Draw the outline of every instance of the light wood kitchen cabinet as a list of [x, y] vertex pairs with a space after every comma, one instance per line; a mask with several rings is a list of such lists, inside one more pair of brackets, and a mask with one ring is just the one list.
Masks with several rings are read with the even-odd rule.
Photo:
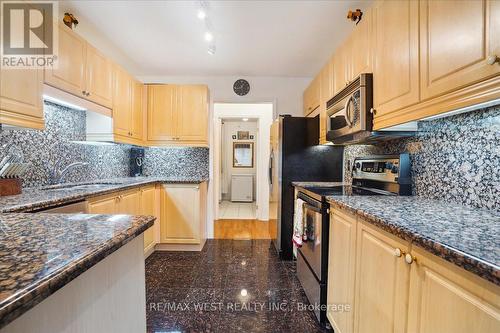
[[308, 115], [316, 109], [320, 104], [320, 77], [318, 74], [311, 82], [309, 86], [306, 89], [303, 94], [303, 106], [304, 116]]
[[0, 70], [0, 124], [4, 124], [29, 128], [39, 129], [43, 129], [45, 125], [44, 121], [43, 102], [43, 69], [7, 69], [3, 67]]
[[373, 13], [375, 35], [374, 46], [374, 68], [373, 72], [374, 82], [374, 107], [376, 111], [374, 123], [378, 122], [377, 117], [396, 111], [419, 101], [419, 55], [418, 51], [419, 41], [419, 2], [411, 0], [390, 1], [386, 0], [379, 0], [374, 4]]
[[59, 24], [58, 36], [59, 40], [58, 49], [57, 68], [54, 69], [50, 68], [45, 68], [45, 83], [79, 97], [86, 98], [86, 48], [87, 44], [86, 41], [63, 24]]
[[337, 209], [332, 209], [330, 215], [329, 258], [328, 267], [327, 304], [332, 305], [337, 305], [341, 304], [351, 307], [342, 311], [337, 311], [331, 306], [327, 312], [327, 317], [336, 333], [351, 333], [353, 330], [353, 306], [354, 302], [355, 272], [356, 237], [357, 223], [356, 217], [341, 210]]
[[120, 214], [137, 215], [141, 214], [140, 209], [141, 208], [140, 203], [141, 203], [140, 198], [140, 191], [137, 187], [136, 189], [129, 190], [121, 192], [117, 198], [116, 213]]
[[163, 145], [163, 144], [203, 146], [208, 145], [208, 90], [207, 86], [201, 85], [183, 85], [156, 84], [147, 86], [148, 95], [147, 128], [147, 138], [148, 144], [155, 145]]
[[349, 56], [347, 47], [348, 47], [347, 41], [346, 41], [340, 45], [335, 52], [332, 59], [333, 65], [333, 82], [334, 94], [336, 94], [341, 90], [348, 85], [348, 64], [347, 59]]
[[143, 84], [133, 79], [125, 70], [118, 66], [115, 66], [114, 74], [113, 97], [113, 122], [115, 141], [123, 143], [142, 145], [143, 141]]
[[[140, 215], [149, 215], [154, 216], [158, 218], [159, 204], [159, 200], [157, 200], [157, 190], [155, 185], [145, 187], [141, 188], [140, 193], [141, 198], [140, 201]], [[149, 250], [155, 247], [154, 246], [156, 242], [155, 232], [156, 230], [155, 225], [144, 232], [144, 248], [145, 252], [151, 251]], [[155, 221], [155, 224], [159, 221]]]
[[112, 106], [112, 93], [113, 67], [112, 62], [81, 37], [63, 24], [59, 24], [59, 29], [58, 61], [56, 69], [48, 68], [45, 69], [45, 83], [59, 89], [109, 108]]
[[176, 121], [177, 125], [176, 132], [177, 140], [184, 142], [207, 142], [208, 128], [208, 90], [206, 86], [202, 85], [181, 85], [177, 87], [177, 104]]
[[364, 221], [358, 220], [357, 233], [355, 283], [354, 314], [354, 332], [360, 333], [367, 332], [390, 333], [405, 332], [407, 323], [408, 290], [410, 267], [405, 263], [403, 252], [408, 252], [409, 244], [375, 227]]
[[91, 214], [116, 214], [117, 198], [114, 194], [109, 196], [104, 196], [93, 198], [88, 200], [88, 212]]
[[350, 55], [346, 58], [347, 62], [347, 80], [350, 82], [357, 78], [361, 73], [372, 73], [373, 51], [373, 44], [372, 46], [373, 38], [372, 34], [373, 26], [372, 28], [373, 22], [372, 9], [368, 7], [364, 12], [361, 20], [355, 27], [348, 40], [348, 45], [347, 50]]
[[320, 122], [319, 143], [323, 144], [327, 143], [326, 138], [327, 127], [326, 120], [327, 115], [326, 110], [326, 104], [329, 99], [333, 96], [333, 80], [332, 78], [333, 74], [332, 63], [328, 62], [322, 69], [320, 73], [320, 105], [319, 110]]
[[[435, 0], [420, 0], [420, 48], [421, 70], [421, 96], [423, 100], [443, 94], [466, 86], [492, 76], [500, 74], [500, 2], [493, 0], [471, 0], [457, 1]], [[492, 62], [497, 58], [497, 62]]]
[[207, 184], [205, 182], [198, 184], [166, 184], [162, 186], [161, 195], [161, 211], [160, 242], [168, 244], [197, 244], [202, 246], [206, 238], [206, 206]]
[[96, 103], [104, 106], [110, 108], [112, 107], [113, 66], [112, 62], [95, 48], [87, 43], [86, 46], [86, 89], [85, 87], [86, 94], [86, 98]]
[[419, 248], [413, 247], [411, 253], [415, 260], [411, 263], [410, 286], [410, 293], [408, 311], [408, 332], [417, 333], [433, 332], [448, 333], [461, 333], [476, 332], [487, 333], [500, 332], [500, 297], [499, 288], [470, 273], [463, 270]]

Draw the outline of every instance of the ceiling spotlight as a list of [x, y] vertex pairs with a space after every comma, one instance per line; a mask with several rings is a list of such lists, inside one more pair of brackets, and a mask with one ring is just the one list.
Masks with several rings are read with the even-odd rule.
[[200, 9], [197, 14], [197, 16], [200, 20], [204, 20], [205, 19], [207, 15], [205, 11], [201, 9]]
[[209, 42], [213, 40], [213, 34], [211, 32], [207, 31], [204, 36], [205, 40]]
[[208, 54], [213, 55], [215, 54], [216, 50], [215, 44], [211, 44], [208, 49]]
[[242, 118], [242, 121], [247, 122], [249, 119], [250, 118]]

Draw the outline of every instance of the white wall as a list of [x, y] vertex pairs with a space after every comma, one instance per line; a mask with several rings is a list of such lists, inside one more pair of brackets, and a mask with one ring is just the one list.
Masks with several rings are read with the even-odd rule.
[[[253, 197], [255, 201], [256, 177], [256, 157], [258, 147], [257, 142], [257, 121], [224, 121], [222, 128], [222, 142], [221, 159], [222, 167], [221, 192], [223, 196], [228, 199], [230, 198], [231, 188], [231, 177], [235, 174], [249, 174], [253, 175]], [[233, 168], [233, 142], [253, 142], [254, 143], [253, 168]], [[249, 135], [253, 136], [253, 139], [243, 140], [233, 139], [233, 135], [237, 135], [237, 131], [248, 131]]]
[[[218, 198], [218, 192], [220, 188], [220, 177], [213, 177], [220, 172], [220, 147], [221, 137], [220, 124], [222, 118], [254, 118], [258, 119], [258, 136], [256, 142], [257, 147], [256, 166], [257, 177], [259, 180], [256, 184], [257, 219], [262, 220], [268, 220], [269, 216], [269, 197], [268, 174], [268, 168], [270, 133], [270, 128], [272, 123], [273, 103], [267, 103], [255, 104], [249, 103], [216, 103], [214, 106], [213, 125], [214, 131], [210, 147], [211, 179], [209, 193], [214, 198]], [[212, 200], [213, 217], [216, 217], [218, 212], [218, 200]], [[213, 222], [209, 218], [208, 237], [213, 237]]]

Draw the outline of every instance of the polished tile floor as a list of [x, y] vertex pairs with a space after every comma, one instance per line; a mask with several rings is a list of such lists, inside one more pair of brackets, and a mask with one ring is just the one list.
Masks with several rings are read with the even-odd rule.
[[219, 219], [256, 219], [256, 206], [255, 202], [239, 202], [223, 201], [219, 203]]
[[269, 240], [208, 240], [202, 252], [155, 252], [146, 261], [147, 324], [149, 332], [324, 332], [316, 321], [313, 313], [305, 309], [309, 303], [295, 275], [295, 263], [281, 262], [277, 256]]

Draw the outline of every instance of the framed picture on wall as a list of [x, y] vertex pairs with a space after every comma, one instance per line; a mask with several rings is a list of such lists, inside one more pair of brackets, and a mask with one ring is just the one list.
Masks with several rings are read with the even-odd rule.
[[238, 140], [248, 140], [249, 138], [249, 131], [238, 131], [237, 134]]
[[236, 140], [237, 136], [236, 135], [232, 135], [232, 139], [235, 140]]
[[233, 142], [233, 168], [253, 168], [253, 164], [254, 144], [253, 142]]

